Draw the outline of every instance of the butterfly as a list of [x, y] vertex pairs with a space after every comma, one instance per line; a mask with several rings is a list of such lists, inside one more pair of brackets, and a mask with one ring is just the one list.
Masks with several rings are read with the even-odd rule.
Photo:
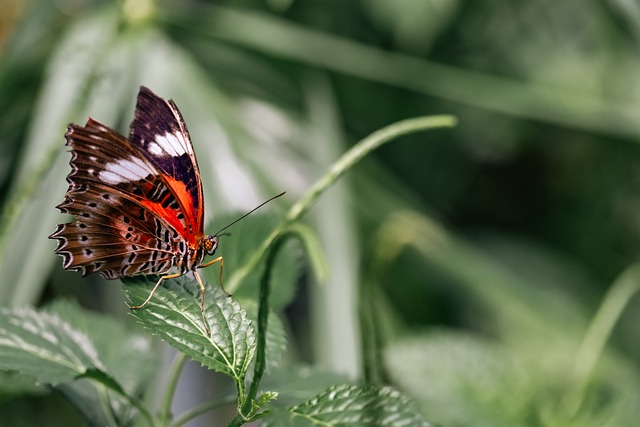
[[71, 147], [70, 173], [67, 178], [69, 186], [63, 202], [57, 206], [60, 211], [75, 216], [73, 223], [59, 224], [49, 238], [57, 240], [56, 253], [64, 257], [63, 267], [68, 270], [81, 270], [84, 275], [99, 273], [108, 280], [144, 274], [161, 274], [146, 301], [130, 309], [142, 309], [150, 300], [162, 282], [192, 272], [201, 289], [201, 310], [203, 323], [209, 333], [205, 315], [205, 287], [197, 270], [219, 262], [221, 285], [224, 260], [220, 256], [205, 262], [206, 256], [213, 256], [218, 248], [220, 231], [213, 235], [205, 235], [203, 230], [204, 214], [203, 191], [198, 164], [187, 128], [181, 114], [173, 100], [165, 100], [141, 85], [137, 100], [134, 118], [128, 139], [96, 120], [89, 118], [85, 125], [69, 124], [65, 136], [67, 146]]

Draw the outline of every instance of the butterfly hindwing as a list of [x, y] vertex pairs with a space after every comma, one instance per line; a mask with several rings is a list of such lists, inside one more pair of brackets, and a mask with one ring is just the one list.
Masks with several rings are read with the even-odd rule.
[[174, 264], [175, 245], [186, 245], [185, 239], [187, 224], [174, 194], [164, 183], [159, 171], [133, 146], [124, 137], [93, 119], [89, 119], [85, 126], [70, 125], [66, 134], [67, 144], [72, 148], [71, 171], [68, 177], [69, 188], [64, 201], [57, 207], [63, 212], [74, 215], [76, 219], [73, 223], [59, 225], [51, 237], [58, 240], [57, 252], [65, 258], [64, 267], [70, 269], [82, 269], [85, 274], [101, 272], [107, 279], [146, 273], [162, 273], [168, 271]]

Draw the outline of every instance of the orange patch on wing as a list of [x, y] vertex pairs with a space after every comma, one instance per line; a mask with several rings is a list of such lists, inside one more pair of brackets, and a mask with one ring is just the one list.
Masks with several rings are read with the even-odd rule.
[[[167, 176], [163, 176], [164, 182], [176, 198], [179, 204], [184, 210], [184, 223], [179, 219], [178, 215], [180, 211], [169, 207], [164, 207], [161, 202], [154, 202], [142, 198], [141, 203], [159, 217], [166, 221], [170, 225], [193, 247], [196, 245], [198, 238], [203, 232], [200, 225], [197, 222], [197, 217], [192, 197], [183, 181]], [[192, 230], [188, 230], [191, 223]]]

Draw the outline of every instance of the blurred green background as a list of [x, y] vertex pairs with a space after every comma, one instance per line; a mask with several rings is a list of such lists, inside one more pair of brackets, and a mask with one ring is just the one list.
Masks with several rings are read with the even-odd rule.
[[300, 254], [301, 272], [295, 293], [282, 296], [280, 305], [291, 335], [291, 360], [321, 366], [350, 377], [391, 383], [413, 396], [428, 419], [446, 426], [572, 426], [633, 425], [640, 417], [640, 302], [637, 298], [640, 231], [640, 4], [616, 0], [512, 1], [408, 0], [294, 0], [178, 1], [2, 0], [0, 4], [0, 278], [0, 304], [11, 306], [38, 304], [62, 295], [72, 296], [88, 307], [127, 317], [118, 284], [63, 271], [48, 235], [63, 218], [54, 208], [66, 192], [69, 155], [64, 148], [65, 125], [94, 117], [126, 134], [139, 84], [177, 102], [189, 126], [202, 171], [208, 218], [245, 211], [284, 189], [288, 200], [271, 204], [275, 216], [294, 201], [352, 144], [385, 125], [409, 117], [444, 113], [458, 116], [458, 128], [417, 134], [385, 146], [368, 158], [326, 195], [306, 219], [320, 238], [330, 271], [325, 283], [317, 284]]

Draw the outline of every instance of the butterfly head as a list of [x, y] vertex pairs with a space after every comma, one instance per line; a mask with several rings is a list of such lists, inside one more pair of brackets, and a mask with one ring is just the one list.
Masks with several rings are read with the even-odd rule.
[[206, 254], [210, 256], [214, 254], [217, 249], [219, 241], [219, 239], [217, 235], [207, 235], [209, 236], [205, 236], [202, 242], [202, 246]]

